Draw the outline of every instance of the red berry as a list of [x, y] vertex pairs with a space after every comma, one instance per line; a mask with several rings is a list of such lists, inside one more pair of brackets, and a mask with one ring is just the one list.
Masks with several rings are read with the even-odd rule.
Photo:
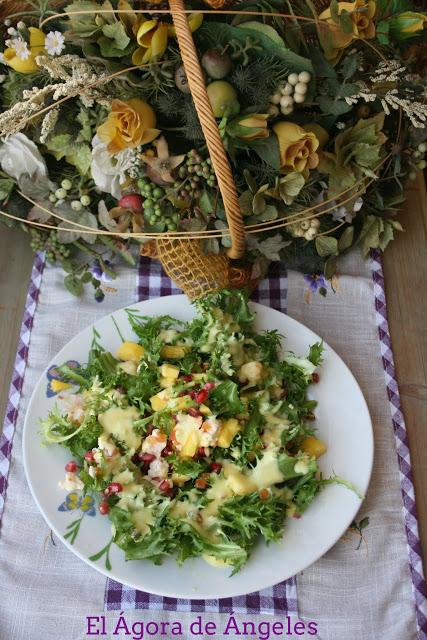
[[207, 400], [208, 396], [208, 391], [205, 389], [201, 389], [196, 395], [195, 399], [198, 404], [202, 404]]
[[193, 407], [192, 407], [188, 409], [188, 414], [193, 417], [198, 417], [202, 415], [198, 410]]
[[217, 474], [219, 474], [220, 473], [222, 468], [222, 463], [212, 462], [210, 466], [211, 471]]
[[312, 382], [314, 383], [318, 383], [320, 378], [319, 374], [316, 372], [315, 371], [312, 375]]
[[185, 375], [182, 377], [183, 381], [187, 383], [192, 381], [193, 380], [193, 376], [190, 374], [186, 375]]
[[123, 490], [123, 485], [117, 482], [113, 482], [108, 485], [104, 491], [104, 495], [108, 496], [119, 493]]
[[157, 457], [153, 454], [147, 453], [141, 453], [140, 456], [141, 461], [145, 463], [151, 463]]
[[197, 394], [197, 392], [193, 390], [194, 391], [190, 391], [190, 393], [184, 393], [184, 395], [188, 395], [194, 400], [196, 398]]
[[159, 490], [163, 492], [167, 492], [170, 488], [169, 481], [166, 479], [162, 481], [159, 486]]
[[200, 447], [197, 452], [199, 457], [206, 457], [206, 452], [204, 447]]
[[118, 205], [123, 208], [130, 209], [136, 211], [141, 211], [143, 208], [143, 201], [141, 196], [137, 194], [129, 194], [124, 196], [118, 201]]
[[65, 471], [67, 472], [74, 473], [77, 471], [78, 467], [77, 463], [73, 460], [70, 460], [65, 466]]
[[99, 512], [103, 515], [107, 515], [109, 512], [110, 508], [108, 502], [105, 500], [104, 500], [100, 502], [99, 507]]
[[213, 382], [207, 382], [204, 386], [203, 388], [208, 392], [215, 388], [216, 384]]
[[92, 450], [90, 450], [85, 453], [84, 458], [87, 462], [91, 463], [95, 461], [94, 456], [94, 454]]
[[161, 453], [161, 456], [164, 457], [168, 456], [173, 452], [172, 447], [170, 443], [168, 443], [164, 448]]

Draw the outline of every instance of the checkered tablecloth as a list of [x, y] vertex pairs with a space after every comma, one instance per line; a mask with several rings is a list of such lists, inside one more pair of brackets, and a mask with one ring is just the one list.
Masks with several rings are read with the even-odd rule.
[[406, 429], [400, 406], [388, 328], [381, 263], [377, 253], [366, 263], [355, 253], [343, 263], [337, 290], [329, 289], [326, 299], [316, 293], [317, 283], [277, 265], [253, 295], [257, 301], [288, 313], [320, 334], [343, 358], [354, 372], [366, 396], [374, 424], [376, 451], [373, 478], [359, 518], [369, 516], [371, 524], [365, 533], [369, 552], [357, 551], [354, 544], [339, 542], [325, 557], [297, 576], [262, 592], [238, 598], [213, 601], [184, 601], [150, 595], [119, 584], [98, 574], [78, 560], [58, 542], [54, 545], [46, 541], [48, 530], [31, 499], [23, 474], [21, 448], [22, 423], [30, 393], [46, 363], [78, 331], [105, 314], [135, 301], [178, 292], [156, 262], [141, 258], [136, 278], [130, 269], [121, 270], [117, 281], [105, 284], [106, 300], [98, 306], [88, 295], [77, 301], [62, 287], [62, 275], [58, 269], [45, 266], [43, 255], [38, 255], [34, 264], [0, 449], [0, 638], [57, 640], [85, 638], [85, 616], [103, 613], [109, 621], [124, 611], [129, 620], [141, 620], [141, 609], [153, 620], [169, 619], [178, 613], [182, 620], [198, 611], [218, 621], [231, 612], [257, 621], [266, 615], [274, 619], [290, 615], [317, 622], [320, 640], [379, 639], [427, 640], [427, 608]]

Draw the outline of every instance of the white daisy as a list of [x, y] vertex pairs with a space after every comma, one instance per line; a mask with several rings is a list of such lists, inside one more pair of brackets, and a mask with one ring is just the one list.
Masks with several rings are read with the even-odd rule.
[[56, 55], [60, 55], [65, 47], [65, 39], [62, 33], [58, 31], [53, 32], [51, 31], [46, 35], [45, 42], [45, 47], [49, 55], [53, 56]]
[[20, 37], [21, 38], [16, 38], [11, 41], [11, 47], [14, 49], [17, 56], [19, 58], [22, 60], [27, 60], [30, 56], [30, 51], [27, 43], [24, 39]]

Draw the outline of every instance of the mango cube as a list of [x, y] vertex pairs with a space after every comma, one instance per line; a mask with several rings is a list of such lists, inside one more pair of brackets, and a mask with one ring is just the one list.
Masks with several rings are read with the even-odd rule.
[[201, 414], [205, 416], [211, 415], [212, 412], [211, 411], [206, 405], [202, 404], [201, 404], [198, 409]]
[[181, 486], [186, 482], [191, 479], [191, 476], [181, 474], [173, 473], [171, 478], [174, 485]]
[[154, 411], [160, 411], [165, 408], [169, 400], [169, 397], [166, 389], [162, 391], [155, 395], [150, 398], [150, 402], [151, 406]]
[[117, 358], [123, 361], [128, 361], [139, 362], [142, 358], [144, 354], [144, 348], [140, 345], [134, 342], [124, 341], [115, 354]]
[[171, 364], [163, 364], [160, 368], [160, 372], [162, 377], [167, 378], [172, 380], [176, 380], [179, 376], [180, 371], [179, 367], [176, 366]]
[[237, 433], [241, 430], [241, 426], [237, 419], [231, 418], [232, 419], [225, 420], [222, 425], [218, 437], [217, 442], [217, 446], [223, 448], [227, 448], [231, 445], [232, 441]]
[[197, 431], [193, 431], [189, 433], [189, 434], [185, 442], [180, 451], [180, 457], [194, 457], [194, 456], [198, 450], [200, 442], [200, 437]]
[[309, 436], [301, 443], [300, 449], [311, 457], [319, 458], [322, 455], [328, 450], [324, 442], [317, 438], [313, 436]]
[[165, 345], [161, 351], [161, 356], [166, 359], [179, 359], [183, 358], [190, 348], [189, 346], [183, 345], [182, 346], [176, 345]]
[[232, 490], [236, 495], [245, 495], [254, 491], [258, 488], [253, 481], [239, 472], [231, 474], [228, 478], [228, 484]]

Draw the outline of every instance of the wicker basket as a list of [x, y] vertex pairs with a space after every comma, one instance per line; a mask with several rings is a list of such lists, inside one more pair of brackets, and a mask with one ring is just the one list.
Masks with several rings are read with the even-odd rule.
[[[166, 272], [177, 285], [182, 288], [189, 298], [194, 299], [208, 292], [231, 286], [250, 286], [250, 267], [245, 265], [241, 260], [245, 252], [245, 231], [237, 193], [228, 159], [208, 97], [202, 72], [193, 39], [188, 24], [183, 0], [169, 0], [169, 5], [176, 32], [177, 39], [195, 105], [204, 134], [226, 213], [232, 245], [227, 254], [207, 255], [203, 252], [200, 241], [196, 239], [171, 239], [166, 232], [162, 238], [150, 241], [141, 248], [141, 253], [160, 260]], [[15, 0], [0, 0], [0, 20], [2, 24], [8, 16], [31, 8], [26, 3]], [[51, 0], [51, 6], [60, 10], [67, 0]], [[211, 0], [217, 2], [223, 4], [222, 0]]]

